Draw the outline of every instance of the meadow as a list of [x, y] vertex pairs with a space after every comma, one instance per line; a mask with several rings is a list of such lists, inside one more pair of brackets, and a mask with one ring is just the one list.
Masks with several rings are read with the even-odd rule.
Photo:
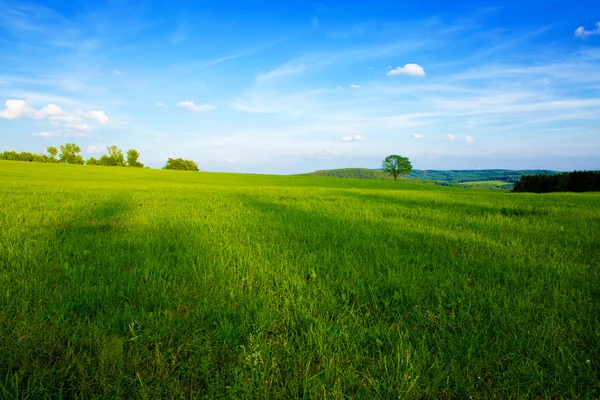
[[480, 398], [599, 398], [600, 392], [600, 193], [514, 194], [403, 182], [295, 176], [276, 176], [152, 170], [0, 161], [0, 397], [8, 399], [217, 398], [427, 399]]

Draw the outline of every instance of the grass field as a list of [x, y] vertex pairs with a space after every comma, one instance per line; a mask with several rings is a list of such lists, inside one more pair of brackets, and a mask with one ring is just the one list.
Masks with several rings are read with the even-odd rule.
[[0, 398], [148, 398], [374, 398], [578, 398], [591, 399], [600, 397], [600, 194], [510, 194], [387, 181], [183, 172], [9, 162], [0, 164]]

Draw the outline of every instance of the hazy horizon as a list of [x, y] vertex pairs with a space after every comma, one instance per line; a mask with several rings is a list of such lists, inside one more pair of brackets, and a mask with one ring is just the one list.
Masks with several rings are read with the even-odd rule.
[[567, 2], [523, 1], [449, 3], [442, 0], [416, 3], [347, 1], [339, 2], [265, 1], [212, 3], [154, 1], [147, 3], [112, 1], [30, 1], [0, 0], [0, 42], [3, 58], [0, 70], [0, 150], [43, 152], [47, 146], [74, 142], [81, 145], [83, 158], [102, 156], [105, 145], [116, 145], [125, 150], [133, 147], [141, 153], [140, 161], [153, 168], [161, 168], [168, 157], [192, 159], [204, 171], [291, 174], [338, 168], [379, 168], [385, 155], [400, 154], [409, 158], [415, 169], [545, 169], [561, 171], [600, 170], [600, 12], [594, 1]]

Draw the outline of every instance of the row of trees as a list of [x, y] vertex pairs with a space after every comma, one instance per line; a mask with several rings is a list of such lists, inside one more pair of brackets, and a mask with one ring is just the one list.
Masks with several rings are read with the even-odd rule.
[[[106, 147], [108, 154], [102, 155], [98, 160], [93, 156], [86, 160], [80, 155], [81, 151], [80, 147], [74, 143], [66, 143], [59, 148], [52, 146], [48, 146], [46, 150], [48, 154], [41, 154], [25, 152], [7, 151], [0, 153], [0, 160], [49, 163], [57, 163], [87, 165], [129, 167], [134, 167], [143, 168], [144, 164], [138, 161], [141, 153], [134, 149], [129, 149], [125, 156], [122, 150], [115, 146], [110, 146]], [[193, 161], [180, 158], [175, 159], [169, 158], [163, 169], [174, 170], [199, 171], [198, 165]]]
[[568, 172], [551, 175], [540, 174], [532, 175], [524, 175], [516, 182], [512, 190], [514, 192], [529, 192], [538, 193], [561, 192], [575, 192], [600, 191], [600, 171], [575, 171], [573, 172]]
[[46, 150], [49, 155], [25, 152], [18, 153], [15, 151], [5, 151], [0, 154], [0, 160], [22, 161], [29, 162], [58, 163], [88, 165], [132, 167], [142, 168], [145, 165], [138, 161], [140, 154], [136, 149], [128, 149], [126, 159], [122, 150], [115, 146], [110, 146], [106, 147], [108, 154], [103, 156], [98, 159], [92, 157], [85, 161], [80, 154], [82, 152], [80, 147], [74, 143], [66, 143], [60, 147], [60, 154], [58, 148], [53, 146], [48, 146]]

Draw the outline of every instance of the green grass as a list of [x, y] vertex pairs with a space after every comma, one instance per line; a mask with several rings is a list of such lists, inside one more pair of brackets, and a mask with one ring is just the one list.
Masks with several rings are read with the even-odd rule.
[[0, 162], [0, 398], [282, 398], [483, 398], [599, 398], [600, 389], [600, 194], [512, 194], [388, 181], [203, 173]]

